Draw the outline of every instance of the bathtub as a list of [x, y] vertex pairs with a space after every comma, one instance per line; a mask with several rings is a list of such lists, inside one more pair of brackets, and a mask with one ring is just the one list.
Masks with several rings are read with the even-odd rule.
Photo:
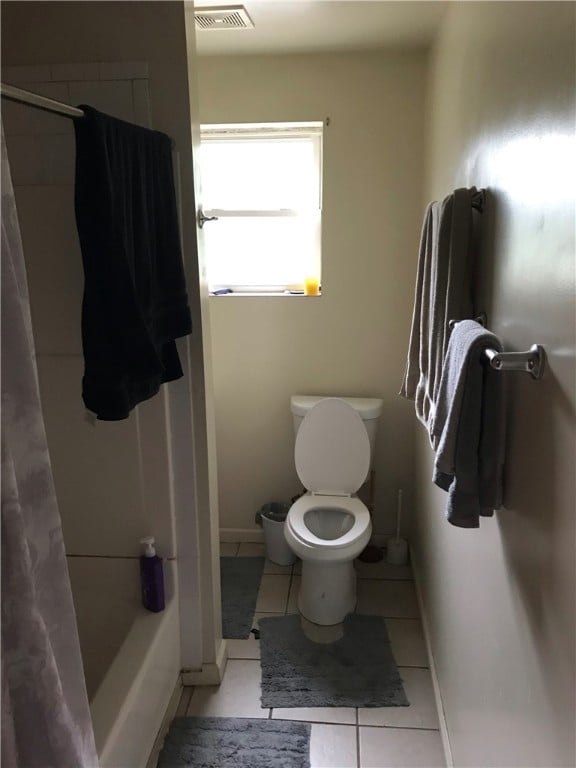
[[101, 768], [145, 768], [171, 698], [179, 684], [180, 658], [178, 607], [175, 592], [175, 563], [165, 562], [166, 609], [157, 615], [144, 610], [140, 603], [139, 568], [138, 560], [133, 558], [69, 557], [68, 562], [76, 612], [87, 688], [97, 749]]

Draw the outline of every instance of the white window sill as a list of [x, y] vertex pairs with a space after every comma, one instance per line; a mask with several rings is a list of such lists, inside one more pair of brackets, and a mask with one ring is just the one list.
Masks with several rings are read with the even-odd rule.
[[230, 293], [218, 294], [210, 293], [210, 298], [248, 297], [264, 297], [287, 298], [285, 297], [294, 298], [319, 298], [323, 295], [320, 293], [316, 295], [307, 295], [302, 292], [250, 292], [239, 291]]

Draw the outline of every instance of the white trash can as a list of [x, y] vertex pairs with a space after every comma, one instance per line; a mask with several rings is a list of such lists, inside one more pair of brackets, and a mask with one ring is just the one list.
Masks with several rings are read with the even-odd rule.
[[272, 502], [262, 507], [259, 514], [263, 529], [267, 556], [270, 561], [279, 565], [286, 566], [291, 565], [296, 562], [297, 558], [290, 548], [284, 536], [284, 524], [290, 505], [277, 502]]

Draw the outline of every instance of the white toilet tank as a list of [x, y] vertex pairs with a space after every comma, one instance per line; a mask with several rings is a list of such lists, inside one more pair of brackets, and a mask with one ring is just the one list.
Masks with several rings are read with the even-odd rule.
[[[362, 419], [370, 440], [370, 469], [373, 468], [375, 448], [375, 444], [378, 422], [378, 420], [381, 414], [383, 401], [378, 398], [368, 398], [342, 397], [334, 395], [328, 397], [337, 397], [352, 406], [358, 413]], [[299, 427], [307, 413], [314, 405], [329, 396], [295, 395], [291, 397], [291, 411], [293, 415], [294, 433], [297, 434]]]

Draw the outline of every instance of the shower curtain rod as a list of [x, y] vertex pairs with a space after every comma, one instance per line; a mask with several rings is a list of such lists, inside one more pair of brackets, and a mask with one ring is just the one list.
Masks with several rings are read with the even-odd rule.
[[81, 118], [85, 116], [83, 111], [77, 108], [55, 100], [8, 84], [0, 83], [0, 96], [7, 99], [18, 102], [49, 112], [72, 118]]

